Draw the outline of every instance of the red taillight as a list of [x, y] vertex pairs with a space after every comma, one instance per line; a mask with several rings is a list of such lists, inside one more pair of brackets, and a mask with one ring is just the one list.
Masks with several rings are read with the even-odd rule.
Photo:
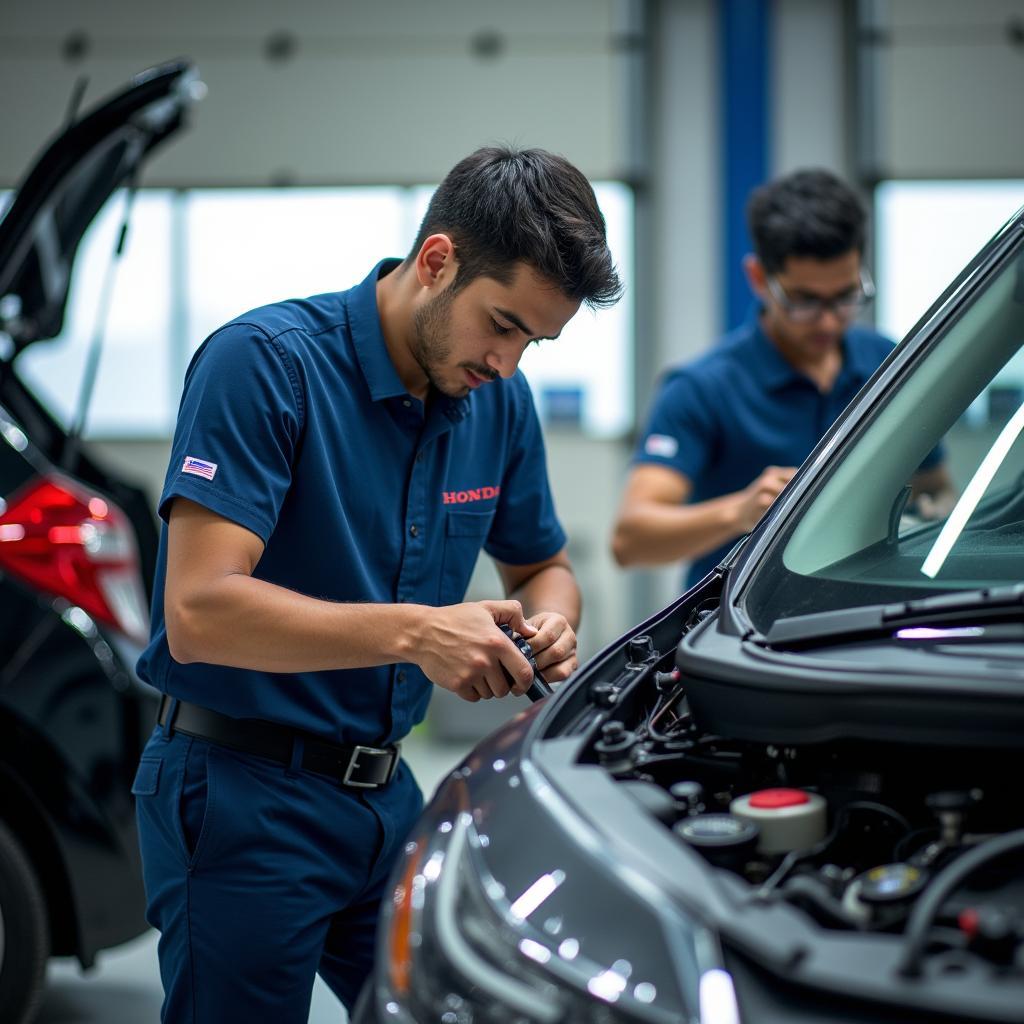
[[37, 481], [12, 496], [0, 518], [0, 567], [39, 589], [67, 599], [98, 620], [115, 627], [136, 640], [144, 641], [148, 633], [148, 617], [141, 579], [138, 551], [130, 522], [118, 507], [66, 477], [54, 475]]

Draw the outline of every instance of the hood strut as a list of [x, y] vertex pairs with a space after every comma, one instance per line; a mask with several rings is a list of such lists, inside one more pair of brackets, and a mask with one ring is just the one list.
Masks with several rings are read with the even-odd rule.
[[65, 117], [65, 129], [71, 126], [77, 117], [87, 88], [89, 79], [87, 75], [82, 75], [77, 78], [73, 87]]
[[108, 262], [96, 311], [94, 327], [89, 346], [75, 413], [63, 451], [61, 465], [66, 471], [74, 468], [93, 395], [109, 319], [109, 314], [117, 275], [124, 253], [137, 190], [137, 176], [134, 172], [126, 187], [124, 208], [113, 251]]

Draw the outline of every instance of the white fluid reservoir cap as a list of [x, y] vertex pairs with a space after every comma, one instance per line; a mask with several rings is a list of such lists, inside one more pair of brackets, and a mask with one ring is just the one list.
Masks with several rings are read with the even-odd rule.
[[819, 842], [825, 837], [827, 829], [827, 801], [819, 794], [796, 788], [776, 788], [756, 791], [734, 799], [729, 806], [733, 815], [756, 824], [760, 830], [759, 851], [767, 855], [805, 849]]

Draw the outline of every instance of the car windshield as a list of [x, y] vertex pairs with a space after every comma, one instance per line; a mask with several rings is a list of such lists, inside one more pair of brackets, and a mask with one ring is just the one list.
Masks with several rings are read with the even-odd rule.
[[[871, 604], [892, 603], [944, 593], [1024, 581], [1024, 259], [1017, 245], [1000, 259], [980, 288], [947, 319], [941, 337], [871, 412], [856, 437], [828, 467], [815, 494], [775, 542], [766, 561], [753, 577], [743, 603], [754, 625], [764, 633], [780, 618]], [[947, 471], [954, 487], [938, 505], [921, 494], [921, 485], [943, 470]]]

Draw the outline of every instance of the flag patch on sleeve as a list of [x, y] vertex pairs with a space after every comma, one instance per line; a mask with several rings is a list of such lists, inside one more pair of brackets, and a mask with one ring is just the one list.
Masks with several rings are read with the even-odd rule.
[[184, 460], [181, 471], [182, 473], [196, 475], [208, 480], [213, 480], [217, 470], [217, 464], [193, 457], [187, 456]]
[[659, 434], [652, 434], [647, 437], [644, 446], [644, 450], [648, 455], [666, 458], [671, 458], [675, 456], [678, 450], [678, 441], [671, 436]]

